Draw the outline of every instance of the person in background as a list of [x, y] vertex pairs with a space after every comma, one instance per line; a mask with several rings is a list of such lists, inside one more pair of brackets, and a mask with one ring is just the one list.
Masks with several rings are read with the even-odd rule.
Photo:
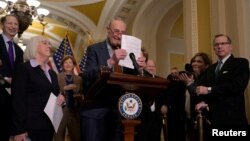
[[27, 47], [24, 54], [25, 63], [19, 65], [15, 71], [13, 76], [11, 89], [12, 91], [12, 119], [13, 123], [12, 128], [12, 133], [14, 141], [24, 141], [28, 140], [28, 138], [32, 141], [52, 141], [54, 133], [54, 129], [52, 124], [49, 118], [44, 111], [46, 105], [51, 94], [57, 95], [57, 104], [61, 106], [64, 102], [64, 97], [60, 94], [58, 82], [56, 73], [48, 67], [48, 60], [51, 55], [51, 51], [52, 47], [48, 39], [43, 36], [36, 36], [31, 38], [27, 44]]
[[139, 58], [136, 60], [139, 67], [138, 69], [136, 68], [133, 69], [125, 67], [122, 67], [122, 73], [126, 74], [137, 75], [144, 76], [148, 76], [148, 74], [145, 69], [146, 67], [146, 62], [148, 58], [148, 53], [145, 48], [143, 48], [142, 46], [141, 51]]
[[160, 110], [163, 116], [166, 115], [167, 119], [167, 133], [163, 133], [168, 136], [167, 137], [168, 141], [184, 141], [186, 140], [185, 129], [185, 100], [186, 84], [182, 81], [179, 80], [179, 68], [175, 67], [171, 69], [171, 74], [167, 75], [167, 80], [169, 80], [169, 84], [167, 90], [161, 94], [159, 99], [158, 101], [160, 108]]
[[154, 78], [156, 74], [156, 66], [155, 62], [151, 59], [148, 59], [146, 62], [146, 70], [153, 75]]
[[[137, 134], [135, 134], [135, 141], [160, 141], [161, 133], [161, 121], [162, 121], [161, 117], [157, 108], [157, 103], [156, 101], [157, 99], [150, 101], [149, 105], [148, 103], [144, 104], [142, 111], [142, 112], [139, 117], [140, 121], [141, 119], [141, 124], [140, 124], [136, 126], [136, 130]], [[156, 75], [156, 67], [155, 62], [151, 59], [146, 59], [146, 65], [144, 69], [151, 74], [151, 75], [153, 79]]]
[[60, 90], [64, 96], [65, 98], [66, 104], [63, 108], [63, 117], [59, 127], [57, 133], [55, 134], [54, 141], [64, 141], [65, 139], [66, 127], [68, 130], [69, 136], [71, 141], [80, 141], [80, 111], [79, 111], [82, 93], [82, 80], [80, 76], [74, 75], [74, 68], [77, 64], [76, 65], [76, 61], [73, 56], [65, 56], [62, 61], [62, 66], [63, 70], [62, 72], [58, 74], [58, 78]]
[[[3, 32], [0, 35], [0, 111], [5, 114], [0, 115], [0, 140], [3, 141], [8, 141], [10, 136], [11, 118], [11, 97], [10, 86], [14, 69], [15, 69], [18, 64], [23, 63], [23, 52], [19, 46], [15, 43], [14, 42], [14, 38], [18, 32], [19, 28], [19, 23], [17, 17], [13, 15], [7, 15], [1, 18], [1, 28]], [[13, 56], [9, 55], [9, 51], [14, 51], [10, 53], [13, 53]]]
[[219, 34], [214, 36], [213, 43], [213, 47], [214, 51], [218, 58], [217, 62], [209, 67], [206, 72], [203, 80], [196, 88], [196, 95], [205, 97], [205, 100], [198, 105], [196, 110], [200, 110], [208, 106], [209, 110], [210, 118], [212, 126], [218, 128], [227, 128], [228, 131], [233, 128], [237, 128], [244, 129], [248, 124], [246, 116], [244, 94], [244, 92], [248, 84], [249, 80], [250, 73], [249, 68], [249, 63], [247, 59], [243, 58], [238, 58], [234, 57], [232, 53], [233, 47], [232, 42], [230, 37], [224, 34]]
[[187, 136], [190, 141], [194, 139], [195, 133], [195, 129], [194, 127], [196, 119], [198, 113], [195, 110], [195, 106], [201, 99], [198, 97], [197, 96], [195, 92], [196, 88], [196, 85], [198, 85], [202, 79], [203, 75], [206, 70], [211, 64], [211, 62], [212, 62], [207, 53], [199, 52], [201, 53], [196, 53], [191, 59], [190, 63], [191, 67], [191, 69], [189, 72], [185, 73], [181, 73], [179, 76], [179, 80], [183, 81], [186, 83], [187, 87], [186, 97], [185, 108], [187, 121], [186, 122], [186, 128]]

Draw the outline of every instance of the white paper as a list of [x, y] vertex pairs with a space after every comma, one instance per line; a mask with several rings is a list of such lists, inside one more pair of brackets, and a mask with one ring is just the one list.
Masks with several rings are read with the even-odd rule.
[[49, 99], [45, 108], [44, 111], [47, 115], [51, 121], [54, 127], [55, 131], [56, 133], [57, 131], [59, 126], [62, 119], [63, 115], [62, 107], [61, 106], [57, 104], [57, 97], [52, 93], [51, 92]]
[[129, 55], [131, 52], [134, 53], [136, 59], [138, 59], [140, 57], [141, 51], [141, 39], [137, 38], [133, 36], [126, 35], [122, 35], [121, 48], [126, 50], [128, 55], [126, 56], [124, 60], [120, 60], [119, 63], [120, 66], [128, 67], [129, 68], [134, 69], [134, 67], [132, 62], [129, 56]]

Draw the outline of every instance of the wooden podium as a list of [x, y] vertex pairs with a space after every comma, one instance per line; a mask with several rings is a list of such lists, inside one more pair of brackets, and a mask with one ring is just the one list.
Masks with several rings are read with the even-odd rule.
[[[139, 96], [142, 102], [142, 105], [146, 105], [150, 103], [151, 104], [157, 94], [166, 89], [169, 83], [166, 79], [159, 77], [154, 77], [156, 78], [150, 77], [138, 76], [134, 75], [124, 74], [116, 72], [113, 72], [105, 71], [105, 68], [104, 71], [102, 70], [99, 77], [89, 90], [88, 93], [93, 93], [93, 91], [96, 91], [96, 88], [106, 85], [113, 87], [118, 87], [121, 91], [120, 97], [121, 96], [127, 92], [132, 93], [133, 93]], [[141, 121], [137, 119], [125, 119], [125, 118], [121, 121], [124, 127], [124, 141], [134, 141], [134, 133], [135, 135], [134, 128], [135, 126], [141, 123]], [[117, 100], [117, 105], [118, 103], [118, 98]]]
[[[143, 105], [147, 105], [151, 104], [155, 97], [159, 93], [167, 88], [169, 82], [166, 79], [158, 77], [152, 78], [154, 77], [147, 77], [131, 75], [113, 72], [109, 76], [106, 82], [109, 85], [117, 85], [124, 91], [124, 95], [126, 92], [130, 92], [134, 93], [139, 96], [142, 101]], [[124, 141], [134, 141], [134, 134], [135, 136], [134, 127], [137, 125], [141, 123], [141, 121], [136, 119], [124, 119], [123, 118], [122, 123], [124, 126]]]

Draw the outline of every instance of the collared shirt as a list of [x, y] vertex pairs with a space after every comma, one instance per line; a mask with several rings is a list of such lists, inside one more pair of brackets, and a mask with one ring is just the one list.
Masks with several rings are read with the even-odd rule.
[[[51, 79], [49, 72], [50, 67], [46, 64], [45, 63], [45, 68], [44, 72], [49, 81], [52, 82]], [[34, 68], [38, 66], [40, 66], [35, 59], [30, 59], [30, 63], [33, 68]]]
[[[110, 57], [111, 58], [114, 53], [114, 51], [110, 44], [109, 43], [107, 39], [106, 42], [108, 50]], [[111, 66], [109, 63], [108, 66], [109, 68], [113, 68], [112, 67], [114, 66]]]
[[218, 62], [221, 61], [222, 63], [220, 68], [220, 70], [226, 61], [231, 55], [230, 53], [229, 55], [222, 59], [223, 60], [218, 60]]
[[110, 56], [111, 58], [114, 52], [113, 48], [111, 46], [107, 40], [106, 41], [106, 42], [108, 50]]

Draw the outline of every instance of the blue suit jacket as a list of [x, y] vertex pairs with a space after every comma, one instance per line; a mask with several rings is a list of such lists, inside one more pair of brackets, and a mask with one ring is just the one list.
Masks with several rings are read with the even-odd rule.
[[87, 79], [90, 81], [94, 80], [99, 73], [98, 72], [101, 66], [108, 66], [107, 61], [110, 57], [108, 50], [107, 44], [106, 41], [102, 41], [104, 42], [97, 43], [88, 47], [87, 52], [86, 70]]
[[[108, 50], [106, 41], [105, 41], [94, 44], [88, 47], [87, 51], [87, 55], [86, 68], [84, 74], [84, 81], [85, 81], [89, 82], [88, 83], [86, 90], [87, 89], [93, 84], [100, 73], [99, 72], [101, 66], [108, 66], [107, 61], [110, 57]], [[107, 86], [104, 84], [97, 88], [95, 92], [90, 94], [91, 99], [88, 97], [89, 95], [85, 97], [85, 101], [89, 102], [81, 108], [84, 110], [88, 109], [105, 108], [115, 109], [117, 108], [117, 104], [120, 94], [121, 96], [121, 91], [119, 87], [112, 86]], [[93, 112], [93, 114], [88, 114], [88, 116], [100, 117], [100, 115], [96, 115], [96, 112]]]

